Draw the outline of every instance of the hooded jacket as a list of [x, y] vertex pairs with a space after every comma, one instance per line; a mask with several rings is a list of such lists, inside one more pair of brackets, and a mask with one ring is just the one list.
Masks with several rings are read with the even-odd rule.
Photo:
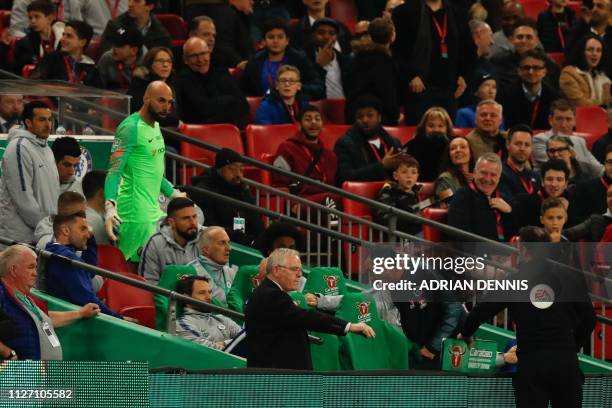
[[[256, 114], [255, 123], [267, 125], [284, 124], [294, 123], [282, 98], [277, 90], [270, 89], [266, 94], [260, 104]], [[298, 113], [308, 105], [308, 102], [301, 92], [298, 92], [295, 97], [295, 101], [297, 105], [297, 110], [294, 112], [294, 116], [297, 121]]]
[[138, 270], [138, 274], [146, 279], [147, 282], [158, 285], [162, 270], [169, 265], [185, 265], [194, 260], [200, 255], [198, 241], [203, 229], [200, 230], [196, 238], [186, 243], [185, 247], [178, 244], [174, 238], [172, 229], [169, 224], [164, 224], [157, 233], [151, 236], [145, 245], [142, 252]]
[[[37, 64], [41, 59], [47, 55], [44, 50], [41, 41], [40, 32], [30, 31], [27, 35], [18, 41], [15, 46], [15, 53], [16, 59], [15, 68], [15, 72], [20, 75], [24, 65], [31, 64]], [[65, 26], [63, 22], [56, 22], [51, 27], [52, 36], [53, 42], [52, 46], [53, 50], [58, 49], [63, 33]]]
[[28, 131], [20, 128], [12, 128], [8, 136], [8, 142], [1, 165], [2, 174], [0, 178], [0, 236], [9, 237], [20, 242], [32, 242], [34, 230], [41, 219], [57, 212], [57, 201], [60, 193], [59, 178], [53, 154], [45, 139], [40, 139]]

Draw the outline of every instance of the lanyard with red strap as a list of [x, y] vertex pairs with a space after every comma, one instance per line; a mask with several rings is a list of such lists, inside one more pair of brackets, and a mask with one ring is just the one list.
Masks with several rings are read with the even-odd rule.
[[[326, 175], [322, 170], [319, 163], [320, 163], [320, 157], [319, 159], [315, 165], [314, 164], [314, 169], [320, 174], [322, 179], [320, 180], [324, 183], [327, 183]], [[309, 149], [305, 146], [304, 145], [300, 145], [304, 151], [306, 155], [309, 162], [313, 162], [314, 158], [312, 154]], [[307, 176], [312, 178], [312, 175]]]
[[382, 158], [387, 153], [388, 149], [388, 148], [382, 137], [378, 137], [381, 143], [381, 147], [383, 148], [383, 155], [381, 158], [380, 152], [379, 154], [378, 148], [371, 143], [368, 142], [368, 144], [372, 150], [377, 159], [377, 161], [382, 161]]
[[[502, 222], [502, 215], [500, 211], [496, 209], [491, 209], [494, 211], [496, 220], [496, 227], [497, 237], [499, 241], [503, 241], [505, 240], [503, 227]], [[484, 194], [478, 190], [473, 182], [472, 181], [469, 185], [472, 190], [477, 193]], [[495, 198], [499, 198], [500, 196], [499, 192], [497, 189], [495, 192]]]
[[[118, 63], [117, 67], [118, 71], [118, 76], [120, 87], [121, 89], [128, 88], [129, 84], [127, 80], [124, 75], [124, 64], [122, 63]], [[129, 67], [132, 69], [135, 67], [133, 65]]]
[[[553, 13], [554, 19], [556, 20], [557, 26], [557, 34], [559, 38], [562, 49], [565, 49], [565, 41], [563, 32], [562, 27], [562, 22], [557, 19], [557, 15]], [[564, 13], [563, 17], [564, 21], [563, 22], [566, 26], [570, 23], [567, 21], [567, 17]]]
[[534, 189], [533, 183], [531, 179], [525, 180], [521, 174], [521, 173], [516, 167], [509, 157], [506, 162], [508, 166], [517, 176], [522, 186], [527, 193], [531, 195], [533, 193]]
[[109, 0], [105, 0], [105, 2], [108, 8], [111, 12], [111, 19], [115, 19], [115, 18], [117, 14], [120, 1], [121, 0], [115, 0], [114, 6], [111, 8], [110, 2]]
[[539, 110], [539, 106], [540, 102], [539, 97], [537, 97], [534, 102], [533, 107], [532, 115], [530, 124], [532, 129], [535, 129], [535, 124], [537, 116]]
[[600, 180], [603, 185], [604, 186], [606, 191], [609, 189], [610, 185], [610, 183], [606, 182], [603, 176], [601, 178], [600, 176]]
[[64, 56], [64, 61], [66, 70], [68, 77], [68, 82], [75, 83], [82, 83], [84, 79], [85, 73], [83, 70], [79, 75], [77, 80], [75, 80], [76, 76], [76, 69], [77, 65], [76, 61], [72, 66], [70, 63], [67, 56]]
[[297, 115], [299, 110], [299, 106], [296, 98], [296, 101], [295, 99], [292, 105], [291, 105], [284, 103], [285, 108], [289, 115], [291, 119], [292, 123], [297, 123]]
[[434, 14], [432, 14], [432, 18], [436, 29], [439, 35], [440, 39], [440, 50], [442, 58], [448, 58], [448, 49], [446, 41], [447, 31], [447, 26], [448, 14], [444, 13], [443, 25], [441, 28]]

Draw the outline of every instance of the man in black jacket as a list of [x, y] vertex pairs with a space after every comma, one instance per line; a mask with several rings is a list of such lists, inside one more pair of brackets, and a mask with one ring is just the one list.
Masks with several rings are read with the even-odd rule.
[[311, 330], [345, 336], [348, 332], [361, 334], [368, 338], [376, 336], [374, 330], [364, 323], [351, 323], [317, 311], [309, 311], [296, 306], [287, 292], [296, 290], [303, 272], [298, 251], [286, 248], [274, 250], [268, 258], [266, 277], [254, 291], [245, 308], [245, 325], [247, 337], [247, 367], [253, 367], [313, 370], [307, 330]]
[[240, 118], [248, 113], [248, 105], [245, 97], [241, 90], [237, 81], [228, 73], [227, 69], [211, 66], [210, 61], [211, 54], [207, 42], [198, 37], [192, 37], [186, 41], [183, 47], [183, 58], [186, 66], [179, 74], [175, 83], [175, 88], [179, 118], [183, 121], [189, 123], [236, 123]]
[[401, 144], [399, 140], [389, 135], [382, 126], [382, 112], [381, 103], [377, 98], [365, 95], [355, 102], [355, 124], [335, 143], [334, 152], [336, 154], [338, 167], [335, 180], [340, 187], [344, 181], [382, 181], [388, 177], [388, 171], [394, 168], [398, 157], [406, 154], [400, 150]]
[[[196, 191], [191, 191], [188, 187], [189, 195], [202, 209], [205, 217], [205, 225], [225, 227], [232, 241], [251, 246], [264, 229], [260, 215], [256, 213], [220, 200], [214, 199]], [[255, 200], [242, 180], [243, 174], [243, 165], [241, 156], [236, 152], [230, 149], [222, 149], [217, 154], [215, 160], [215, 166], [202, 175], [192, 178], [192, 186], [200, 188], [251, 204], [255, 204]]]
[[[328, 0], [302, 0], [306, 8], [306, 14], [298, 21], [296, 25], [292, 27], [290, 35], [290, 43], [291, 47], [301, 50], [307, 50], [311, 45], [311, 35], [314, 28], [314, 23], [318, 20], [326, 18], [325, 12]], [[334, 42], [333, 47], [338, 51], [344, 54], [349, 55], [351, 51], [351, 47], [350, 43], [351, 37], [351, 33], [344, 23], [338, 23], [337, 30], [337, 38]]]
[[[510, 303], [502, 302], [478, 303], [469, 315], [461, 330], [461, 337], [470, 338], [482, 323], [486, 322], [504, 308], [508, 309], [517, 326], [518, 354], [518, 370], [513, 382], [516, 407], [547, 407], [550, 400], [553, 407], [577, 407], [581, 405], [584, 376], [580, 369], [576, 353], [585, 345], [595, 325], [595, 313], [587, 295], [586, 288], [581, 287], [571, 299], [559, 299], [559, 293], [550, 302], [538, 301], [538, 297], [545, 289], [550, 296], [550, 289], [568, 284], [567, 280], [559, 280], [559, 270], [550, 271], [551, 265], [546, 264], [541, 245], [551, 240], [548, 234], [540, 228], [530, 227], [521, 230], [521, 243], [538, 242], [537, 246], [521, 245], [521, 257], [519, 270], [529, 281], [530, 293], [525, 295], [525, 301]], [[537, 287], [542, 288], [538, 294], [534, 293]]]
[[594, 178], [577, 184], [575, 190], [576, 196], [580, 198], [578, 205], [579, 218], [583, 219], [588, 217], [593, 214], [602, 214], [607, 210], [605, 198], [608, 190], [612, 184], [612, 144], [606, 150], [604, 165], [604, 172], [600, 177]]

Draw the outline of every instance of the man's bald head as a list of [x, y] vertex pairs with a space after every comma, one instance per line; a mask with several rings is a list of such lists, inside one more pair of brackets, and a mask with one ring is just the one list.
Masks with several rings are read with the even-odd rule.
[[210, 67], [210, 58], [211, 52], [206, 42], [202, 38], [196, 37], [190, 37], [185, 43], [183, 47], [183, 55], [184, 63], [193, 71], [204, 75], [207, 74]]
[[173, 102], [173, 94], [171, 89], [164, 81], [153, 81], [146, 88], [143, 98], [143, 106], [141, 110], [146, 111], [155, 121], [159, 121], [165, 118], [170, 113]]
[[501, 10], [502, 14], [502, 29], [506, 37], [510, 37], [515, 24], [517, 23], [519, 19], [524, 18], [524, 12], [523, 7], [519, 1], [512, 0], [505, 2]]

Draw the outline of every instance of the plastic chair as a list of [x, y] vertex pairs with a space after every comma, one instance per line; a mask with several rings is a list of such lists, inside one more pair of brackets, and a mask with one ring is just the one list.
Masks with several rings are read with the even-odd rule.
[[330, 10], [330, 17], [345, 24], [352, 33], [356, 32], [355, 31], [355, 27], [358, 17], [358, 11], [356, 6], [354, 0], [334, 0], [329, 2]]
[[327, 124], [342, 125], [346, 125], [345, 118], [345, 108], [346, 100], [343, 98], [332, 98], [328, 99], [324, 99], [312, 102], [311, 104], [318, 107], [321, 111], [323, 123]]
[[345, 134], [347, 130], [352, 126], [349, 125], [324, 125], [321, 134], [319, 138], [325, 147], [333, 151], [336, 142], [339, 138]]
[[608, 132], [607, 113], [603, 108], [596, 106], [590, 107], [576, 107], [576, 131], [582, 133], [589, 133], [599, 137]]
[[[446, 221], [447, 215], [448, 210], [439, 208], [427, 208], [423, 210], [422, 215], [425, 218], [443, 223], [447, 222]], [[445, 242], [446, 240], [443, 235], [441, 231], [433, 227], [426, 225], [422, 225], [423, 235], [423, 239], [434, 242]]]
[[420, 189], [418, 193], [419, 201], [421, 201], [430, 198], [434, 195], [434, 182], [419, 182], [422, 186], [421, 191]]
[[453, 134], [455, 137], [460, 136], [464, 137], [472, 131], [474, 130], [471, 128], [453, 128]]
[[11, 10], [0, 10], [0, 32], [1, 34], [4, 30], [9, 28], [10, 24]]
[[[162, 271], [158, 285], [163, 288], [174, 291], [176, 288], [179, 276], [186, 275], [196, 275], [197, 273], [195, 269], [191, 266], [185, 265], [167, 265]], [[154, 305], [156, 313], [156, 326], [158, 330], [166, 331], [166, 324], [169, 300], [166, 296], [155, 294], [154, 297]], [[177, 310], [177, 316], [179, 314]]]
[[539, 13], [548, 7], [547, 0], [521, 0], [520, 3], [522, 4], [524, 11], [526, 17], [537, 21]]
[[311, 268], [305, 285], [303, 291], [305, 293], [319, 294], [332, 296], [343, 295], [348, 293], [346, 285], [346, 279], [342, 273], [341, 269], [332, 267], [316, 267]]
[[107, 269], [111, 271], [123, 274], [127, 274], [130, 273], [129, 269], [128, 264], [122, 252], [116, 247], [106, 244], [97, 244], [97, 251], [98, 265], [100, 268]]
[[259, 271], [258, 265], [242, 265], [239, 269], [235, 277], [229, 292], [228, 291], [227, 299], [228, 307], [241, 313], [244, 311], [244, 304], [250, 297], [255, 287], [254, 278], [258, 275]]
[[[113, 310], [123, 315], [137, 319], [140, 324], [147, 327], [155, 328], [155, 309], [153, 297], [153, 293], [108, 278], [105, 283], [106, 289], [106, 304]], [[144, 282], [144, 278], [134, 274], [126, 273], [130, 277]]]
[[255, 124], [256, 116], [259, 106], [262, 100], [262, 97], [257, 97], [250, 96], [246, 97], [248, 105], [249, 105], [249, 112], [246, 125], [247, 124]]
[[263, 154], [276, 154], [278, 148], [282, 142], [295, 135], [297, 131], [297, 126], [292, 124], [285, 124], [281, 125], [248, 125], [246, 129], [246, 150], [248, 156], [259, 160]]
[[403, 146], [405, 144], [413, 138], [415, 133], [416, 127], [410, 126], [400, 126], [396, 127], [384, 127], [385, 130], [392, 136], [398, 139]]
[[562, 52], [550, 52], [552, 53], [547, 53], [547, 54], [552, 60], [556, 62], [557, 65], [562, 66], [565, 58], [565, 54]]
[[174, 14], [155, 14], [155, 15], [159, 21], [166, 29], [170, 34], [173, 39], [187, 39], [187, 25], [181, 16]]

